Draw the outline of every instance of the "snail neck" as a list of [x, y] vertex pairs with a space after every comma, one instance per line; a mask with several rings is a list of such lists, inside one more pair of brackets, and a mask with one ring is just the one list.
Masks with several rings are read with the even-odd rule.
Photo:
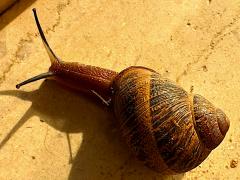
[[16, 85], [16, 88], [19, 88], [24, 85], [38, 80], [47, 78], [56, 80], [62, 84], [76, 90], [80, 90], [92, 94], [96, 95], [103, 99], [111, 99], [111, 85], [113, 80], [117, 74], [116, 72], [109, 70], [97, 67], [76, 63], [70, 62], [72, 63], [64, 62], [58, 58], [50, 47], [44, 34], [37, 16], [36, 9], [33, 9], [34, 16], [39, 33], [52, 64], [48, 72], [40, 74], [36, 76], [26, 80]]
[[89, 93], [95, 92], [105, 99], [110, 99], [111, 97], [112, 92], [111, 88], [113, 79], [115, 78], [118, 73], [110, 70], [98, 67], [71, 62], [54, 62], [50, 68], [49, 67], [49, 72], [53, 72], [54, 76], [50, 77], [55, 80], [61, 84], [75, 90], [84, 92]]

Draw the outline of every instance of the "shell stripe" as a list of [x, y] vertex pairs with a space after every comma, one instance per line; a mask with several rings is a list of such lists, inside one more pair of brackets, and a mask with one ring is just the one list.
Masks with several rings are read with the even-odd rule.
[[[177, 173], [186, 171], [186, 169], [191, 169], [195, 166], [194, 163], [197, 164], [195, 160], [202, 154], [202, 146], [199, 142], [197, 135], [191, 123], [192, 119], [189, 100], [187, 92], [182, 89], [171, 82], [166, 80], [159, 79], [160, 75], [152, 74], [151, 78], [150, 91], [150, 104], [149, 104], [151, 112], [152, 126], [154, 135], [159, 152], [164, 160], [169, 169]], [[195, 149], [194, 150], [193, 154], [191, 149]]]
[[[134, 71], [129, 70], [126, 72], [125, 70], [124, 77], [119, 77], [118, 82], [121, 86], [118, 90], [115, 97], [118, 99], [118, 104], [115, 105], [118, 113], [120, 117], [120, 126], [123, 133], [124, 138], [127, 140], [127, 144], [131, 147], [139, 159], [144, 161], [145, 164], [159, 171], [163, 171], [168, 169], [163, 160], [158, 150], [155, 140], [154, 136], [152, 134], [152, 125], [150, 107], [149, 108], [151, 98], [150, 97], [150, 92], [151, 76], [152, 72], [135, 68], [134, 67]], [[129, 99], [133, 97], [132, 101]]]

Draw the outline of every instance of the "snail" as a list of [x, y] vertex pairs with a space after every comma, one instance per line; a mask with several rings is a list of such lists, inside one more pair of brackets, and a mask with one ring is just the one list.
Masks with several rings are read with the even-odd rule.
[[135, 156], [147, 166], [152, 169], [163, 174], [176, 174], [186, 172], [196, 167], [206, 159], [212, 150], [216, 148], [223, 140], [229, 128], [230, 124], [229, 119], [222, 110], [216, 107], [202, 96], [195, 94], [188, 93], [182, 88], [153, 70], [145, 67], [137, 66], [130, 67], [118, 73], [113, 71], [98, 67], [71, 62], [65, 62], [58, 58], [49, 46], [42, 29], [37, 16], [36, 9], [33, 9], [34, 16], [39, 33], [51, 61], [51, 65], [48, 72], [33, 77], [15, 86], [17, 88], [34, 81], [41, 79], [52, 79], [64, 85], [73, 89], [94, 94], [100, 98], [108, 107], [112, 109], [119, 126], [120, 131], [127, 144]]

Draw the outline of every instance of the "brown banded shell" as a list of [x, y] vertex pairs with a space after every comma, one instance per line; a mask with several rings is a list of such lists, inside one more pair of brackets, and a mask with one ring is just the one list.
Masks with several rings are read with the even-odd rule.
[[[162, 78], [159, 74], [152, 70], [141, 67], [130, 67], [121, 72], [115, 79], [113, 83], [114, 94], [113, 103], [115, 115], [118, 121], [124, 138], [138, 159], [142, 160], [146, 165], [162, 173], [171, 174], [186, 172], [198, 166], [223, 139], [229, 126], [226, 116], [222, 111], [218, 115], [214, 115], [214, 118], [209, 118], [209, 114], [216, 113], [216, 108], [210, 103], [200, 96], [191, 98], [185, 90], [166, 79]], [[216, 141], [212, 148], [209, 144], [213, 142], [214, 134], [219, 136], [219, 132], [221, 135]], [[204, 130], [209, 130], [212, 128], [217, 128], [216, 133], [206, 132], [209, 134], [204, 134]], [[194, 122], [194, 111], [198, 112], [197, 123]], [[221, 117], [220, 124], [226, 124], [218, 127], [217, 119]], [[202, 105], [197, 104], [203, 101]], [[199, 123], [204, 120], [203, 124]], [[208, 141], [209, 136], [211, 141]]]

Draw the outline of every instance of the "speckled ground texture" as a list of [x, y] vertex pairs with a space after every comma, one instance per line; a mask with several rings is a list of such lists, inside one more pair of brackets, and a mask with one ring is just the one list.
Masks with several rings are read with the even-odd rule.
[[[239, 129], [240, 119], [239, 111], [240, 103], [240, 1], [209, 0], [161, 0], [65, 0], [48, 1], [40, 0], [20, 0], [10, 9], [0, 17], [0, 179], [108, 179], [236, 179], [240, 179], [240, 133]], [[182, 86], [188, 91], [201, 94], [223, 110], [229, 117], [231, 124], [229, 131], [221, 145], [211, 153], [209, 157], [198, 167], [191, 171], [184, 174], [169, 176], [161, 175], [148, 169], [134, 159], [121, 138], [111, 113], [98, 102], [83, 95], [72, 92], [50, 81], [39, 81], [24, 87], [20, 90], [15, 90], [15, 85], [21, 81], [34, 75], [47, 71], [50, 62], [38, 34], [31, 10], [33, 7], [37, 8], [38, 14], [49, 43], [60, 58], [66, 61], [75, 61], [120, 71], [129, 66], [138, 65], [152, 68]]]

